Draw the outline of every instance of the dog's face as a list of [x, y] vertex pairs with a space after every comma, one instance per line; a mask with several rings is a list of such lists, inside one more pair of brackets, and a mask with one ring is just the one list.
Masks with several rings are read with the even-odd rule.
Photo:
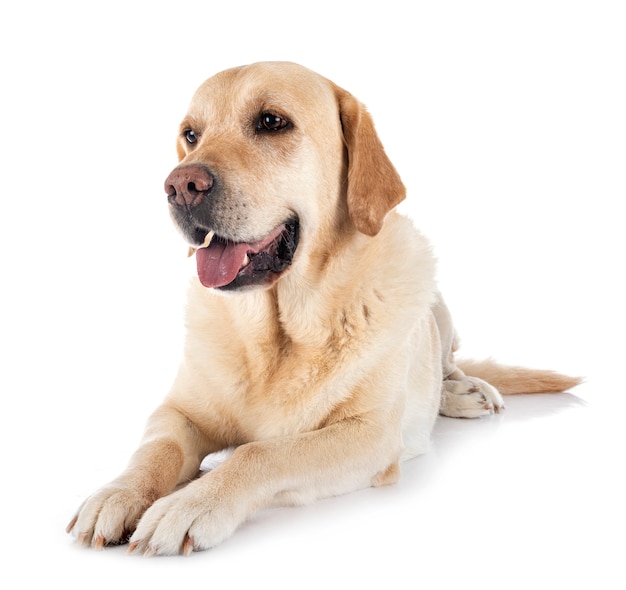
[[386, 212], [404, 197], [404, 190], [395, 171], [384, 154], [367, 113], [353, 97], [324, 78], [302, 67], [291, 63], [269, 62], [227, 70], [206, 81], [194, 95], [187, 115], [181, 124], [177, 147], [180, 163], [168, 177], [165, 186], [174, 222], [196, 252], [199, 278], [205, 286], [232, 291], [273, 285], [293, 264], [311, 260], [314, 253], [321, 255], [337, 241], [337, 234], [358, 231], [372, 235], [379, 231]]

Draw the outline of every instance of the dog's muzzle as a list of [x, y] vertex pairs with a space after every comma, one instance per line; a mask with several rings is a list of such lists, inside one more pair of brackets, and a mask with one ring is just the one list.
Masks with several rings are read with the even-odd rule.
[[289, 219], [275, 228], [265, 237], [248, 241], [236, 241], [220, 235], [218, 225], [207, 212], [216, 184], [216, 178], [203, 166], [191, 165], [176, 168], [166, 179], [165, 188], [174, 221], [179, 229], [196, 250], [198, 278], [205, 287], [232, 291], [257, 287], [267, 287], [274, 283], [291, 265], [299, 241], [299, 224], [297, 219]]

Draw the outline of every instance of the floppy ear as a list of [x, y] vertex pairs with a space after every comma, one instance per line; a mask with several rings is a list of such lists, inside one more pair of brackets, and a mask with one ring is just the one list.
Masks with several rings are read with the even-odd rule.
[[348, 169], [347, 202], [349, 215], [356, 228], [362, 233], [372, 236], [376, 235], [382, 227], [386, 214], [406, 197], [406, 190], [397, 172], [389, 159], [375, 130], [372, 118], [363, 105], [349, 93], [337, 87], [337, 93], [344, 138], [348, 154]]

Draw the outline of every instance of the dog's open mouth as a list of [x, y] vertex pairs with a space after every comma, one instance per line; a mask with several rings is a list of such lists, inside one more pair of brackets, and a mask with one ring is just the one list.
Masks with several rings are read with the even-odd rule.
[[298, 221], [289, 221], [276, 228], [266, 237], [254, 243], [232, 242], [214, 234], [208, 234], [204, 244], [196, 252], [197, 271], [201, 283], [208, 288], [220, 288], [224, 290], [233, 290], [253, 286], [265, 286], [271, 284], [291, 265], [298, 242]]

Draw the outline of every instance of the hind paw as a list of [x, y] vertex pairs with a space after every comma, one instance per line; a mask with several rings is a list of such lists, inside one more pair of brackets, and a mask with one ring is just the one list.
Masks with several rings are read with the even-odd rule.
[[475, 377], [464, 377], [460, 380], [445, 380], [443, 386], [440, 413], [445, 416], [459, 418], [475, 418], [501, 412], [504, 408], [504, 402], [499, 392], [487, 382]]

